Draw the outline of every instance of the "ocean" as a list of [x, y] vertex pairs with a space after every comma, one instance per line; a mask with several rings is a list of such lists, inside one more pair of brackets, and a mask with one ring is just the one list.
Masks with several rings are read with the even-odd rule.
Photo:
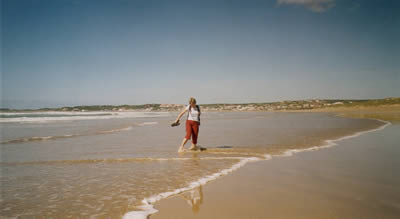
[[[367, 131], [381, 128], [386, 124], [382, 121], [344, 118], [325, 113], [243, 112], [203, 112], [199, 135], [199, 145], [207, 150], [197, 152], [177, 153], [179, 145], [185, 135], [184, 125], [170, 127], [171, 122], [175, 120], [177, 113], [171, 112], [31, 112], [27, 113], [0, 113], [1, 182], [0, 215], [6, 217], [42, 217], [62, 218], [66, 217], [143, 218], [157, 210], [153, 208], [154, 202], [191, 189], [222, 177], [250, 162], [266, 159], [276, 156], [289, 156], [297, 152], [333, 146], [336, 140], [354, 136]], [[189, 141], [186, 147], [191, 146]]]

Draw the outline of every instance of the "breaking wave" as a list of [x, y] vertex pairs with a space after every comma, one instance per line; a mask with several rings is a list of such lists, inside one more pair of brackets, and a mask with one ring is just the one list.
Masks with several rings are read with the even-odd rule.
[[161, 117], [165, 117], [170, 116], [170, 112], [32, 112], [26, 113], [21, 112], [17, 113], [0, 113], [0, 123], [42, 123], [58, 121], [64, 121], [85, 120], [108, 119], [135, 118], [144, 118]]

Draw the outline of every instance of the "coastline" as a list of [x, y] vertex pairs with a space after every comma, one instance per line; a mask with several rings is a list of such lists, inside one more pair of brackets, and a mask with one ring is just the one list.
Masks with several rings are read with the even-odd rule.
[[[347, 110], [369, 108], [395, 108], [400, 109], [400, 97], [388, 97], [390, 98], [376, 99], [314, 99], [281, 101], [277, 102], [242, 103], [211, 103], [200, 104], [203, 112], [274, 112], [278, 111], [282, 112], [295, 111], [328, 111]], [[24, 109], [0, 108], [0, 113], [26, 113], [55, 112], [66, 113], [71, 112], [75, 113], [82, 112], [180, 112], [185, 106], [185, 104], [154, 104], [130, 105], [126, 104], [122, 105], [86, 105], [55, 107], [50, 108]]]
[[389, 105], [387, 106], [379, 106], [357, 107], [342, 107], [324, 108], [318, 109], [302, 110], [298, 110], [286, 111], [289, 112], [319, 112], [332, 113], [338, 116], [346, 117], [350, 118], [371, 119], [381, 120], [388, 121], [395, 124], [400, 124], [400, 105]]
[[[375, 139], [374, 135], [385, 139], [391, 135], [393, 147], [395, 138], [394, 133], [400, 129], [398, 125], [393, 125], [396, 130], [386, 129], [391, 123], [387, 123], [378, 128], [343, 137], [335, 140], [327, 140], [327, 146], [315, 149], [330, 148], [329, 150], [318, 150], [312, 153], [304, 153], [294, 156], [292, 152], [284, 155], [290, 158], [274, 159], [269, 159], [265, 162], [252, 162], [234, 173], [201, 187], [196, 190], [169, 197], [156, 203], [154, 208], [160, 211], [149, 218], [262, 218], [267, 216], [275, 218], [360, 218], [383, 218], [395, 218], [400, 212], [400, 207], [396, 201], [400, 201], [400, 197], [392, 190], [400, 179], [400, 175], [393, 176], [389, 171], [385, 176], [384, 165], [379, 169], [380, 159], [393, 159], [391, 162], [397, 162], [395, 153], [389, 158], [387, 158], [386, 149], [375, 145], [381, 139]], [[198, 194], [200, 189], [201, 198], [194, 196], [194, 200], [191, 205], [186, 197], [194, 193]], [[370, 164], [372, 170], [364, 168]], [[360, 152], [363, 156], [355, 158]], [[330, 147], [338, 144], [342, 147]], [[379, 193], [375, 196], [371, 191]], [[382, 150], [375, 155], [376, 150]], [[391, 149], [399, 150], [396, 146]], [[374, 172], [376, 167], [379, 171]], [[370, 135], [363, 135], [370, 132]], [[374, 132], [382, 130], [384, 132]]]
[[154, 215], [159, 211], [155, 205], [158, 202], [167, 199], [172, 198], [178, 195], [195, 189], [207, 184], [208, 182], [213, 181], [221, 177], [233, 172], [246, 165], [247, 163], [257, 161], [265, 161], [274, 158], [284, 157], [288, 157], [300, 152], [311, 151], [315, 151], [320, 149], [327, 148], [337, 145], [340, 141], [360, 136], [364, 134], [381, 130], [385, 128], [391, 124], [390, 122], [378, 119], [371, 118], [369, 119], [377, 120], [383, 123], [382, 125], [376, 128], [361, 131], [344, 136], [334, 139], [330, 139], [324, 140], [321, 145], [306, 147], [308, 148], [295, 149], [291, 149], [287, 150], [280, 154], [264, 154], [264, 158], [256, 157], [246, 157], [240, 158], [240, 161], [229, 168], [225, 169], [221, 171], [192, 182], [186, 187], [177, 189], [173, 191], [169, 191], [165, 192], [143, 199], [141, 206], [137, 206], [137, 210], [128, 212], [122, 218], [147, 218]]

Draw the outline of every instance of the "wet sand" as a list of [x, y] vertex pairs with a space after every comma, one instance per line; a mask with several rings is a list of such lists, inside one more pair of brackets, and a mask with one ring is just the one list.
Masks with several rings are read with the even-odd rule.
[[399, 141], [400, 125], [391, 125], [382, 130], [367, 133], [358, 137], [342, 140], [336, 146], [315, 151], [299, 153], [289, 157], [272, 158], [271, 160], [251, 162], [233, 173], [211, 182], [202, 187], [156, 202], [155, 207], [159, 212], [149, 217], [153, 219], [160, 218], [398, 218], [400, 213], [400, 173], [397, 168], [400, 164], [400, 152]]

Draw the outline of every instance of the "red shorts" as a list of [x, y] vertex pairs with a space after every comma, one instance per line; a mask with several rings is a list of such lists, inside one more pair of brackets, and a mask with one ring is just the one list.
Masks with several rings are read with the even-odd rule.
[[189, 140], [192, 136], [192, 142], [193, 144], [197, 144], [197, 140], [199, 131], [199, 122], [191, 120], [186, 120], [186, 134], [185, 138]]

